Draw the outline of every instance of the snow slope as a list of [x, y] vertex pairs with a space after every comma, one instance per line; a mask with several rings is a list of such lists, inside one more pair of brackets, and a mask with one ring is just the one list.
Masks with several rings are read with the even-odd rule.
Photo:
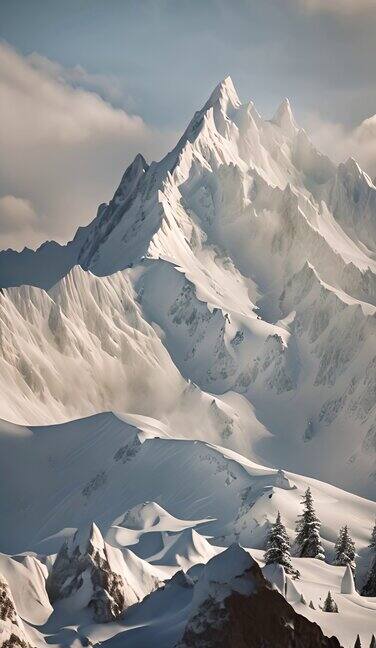
[[[62, 542], [61, 529], [66, 529], [65, 536], [70, 536], [73, 529], [95, 521], [108, 541], [116, 546], [130, 546], [136, 551], [142, 536], [152, 533], [167, 532], [178, 534], [195, 531], [212, 536], [215, 544], [224, 545], [238, 539], [244, 546], [263, 547], [269, 523], [280, 509], [288, 529], [292, 534], [304, 490], [310, 484], [318, 513], [323, 523], [322, 534], [329, 556], [342, 519], [348, 521], [359, 549], [366, 546], [372, 521], [376, 513], [376, 504], [321, 482], [284, 471], [265, 468], [234, 452], [206, 442], [177, 439], [144, 426], [142, 416], [137, 428], [135, 415], [130, 423], [111, 414], [102, 414], [87, 419], [43, 428], [3, 427], [0, 436], [1, 475], [7, 487], [7, 499], [2, 502], [1, 515], [3, 522], [1, 549], [11, 553], [29, 550], [44, 553], [56, 553]], [[13, 469], [23, 458], [28, 457], [19, 475]]]
[[[124, 630], [121, 618], [114, 624], [93, 624], [93, 604], [96, 619], [106, 620], [119, 613], [114, 601], [123, 601], [121, 610], [136, 604], [138, 610], [129, 609], [130, 619], [141, 617], [140, 625], [161, 633], [162, 646], [165, 631], [159, 624], [171, 624], [169, 605], [170, 585], [141, 604], [137, 602], [180, 569], [196, 571], [198, 563], [205, 563], [235, 541], [251, 549], [261, 559], [267, 533], [279, 509], [292, 539], [303, 492], [310, 486], [322, 525], [321, 531], [327, 560], [332, 563], [334, 545], [340, 525], [347, 521], [358, 552], [356, 578], [359, 587], [364, 583], [370, 560], [368, 546], [371, 528], [376, 514], [375, 503], [313, 479], [280, 470], [265, 468], [234, 452], [207, 442], [177, 438], [158, 428], [157, 422], [141, 416], [117, 417], [112, 414], [102, 414], [69, 423], [37, 428], [2, 424], [0, 438], [0, 472], [7, 496], [0, 501], [0, 514], [2, 521], [1, 550], [13, 554], [25, 551], [30, 555], [0, 558], [0, 573], [9, 580], [22, 622], [37, 624], [37, 640], [43, 642], [43, 636], [54, 636], [53, 643], [69, 645], [78, 637], [92, 636], [96, 641], [117, 635]], [[295, 564], [303, 574], [303, 596], [313, 598], [316, 607], [329, 587], [338, 594], [344, 569], [307, 559], [295, 559]], [[369, 630], [372, 626], [376, 604], [354, 595], [341, 595], [344, 628], [351, 634], [354, 628]], [[320, 623], [327, 632], [334, 632], [328, 620], [299, 608], [300, 600], [291, 601], [299, 612]], [[186, 592], [176, 600], [186, 608]], [[53, 616], [46, 592], [46, 587], [54, 606]], [[33, 601], [41, 601], [36, 617]], [[107, 606], [98, 608], [93, 601]], [[22, 471], [13, 469], [22, 463]]]

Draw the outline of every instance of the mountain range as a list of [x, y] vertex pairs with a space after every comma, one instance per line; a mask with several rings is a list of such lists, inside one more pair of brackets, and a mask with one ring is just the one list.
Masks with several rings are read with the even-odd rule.
[[[279, 510], [292, 537], [303, 491], [310, 485], [323, 524], [322, 537], [327, 555], [331, 558], [339, 526], [349, 523], [358, 549], [358, 579], [364, 581], [369, 559], [367, 544], [376, 509], [376, 185], [352, 158], [337, 166], [317, 150], [296, 123], [288, 99], [283, 101], [271, 120], [262, 118], [251, 101], [242, 105], [230, 78], [224, 79], [193, 118], [175, 147], [160, 161], [149, 164], [139, 153], [125, 172], [111, 202], [99, 206], [97, 216], [64, 246], [50, 240], [36, 250], [0, 251], [0, 472], [6, 495], [0, 507], [3, 524], [0, 540], [5, 598], [14, 597], [11, 624], [20, 626], [19, 639], [33, 646], [47, 642], [62, 645], [88, 641], [122, 645], [124, 631], [131, 646], [151, 645], [150, 625], [163, 646], [199, 646], [211, 615], [219, 622], [217, 602], [202, 605], [209, 595], [202, 582], [209, 578], [198, 564], [214, 564], [221, 574], [230, 560], [230, 576], [246, 573], [240, 594], [247, 599], [255, 586], [261, 601], [274, 597], [258, 567], [270, 525]], [[348, 646], [362, 628], [370, 635], [376, 602], [345, 598], [339, 619], [318, 609], [329, 587], [340, 592], [342, 569], [307, 559], [300, 592], [289, 584], [292, 609], [287, 610], [284, 590], [275, 604], [300, 631], [322, 642], [293, 645], [339, 646], [294, 618], [299, 613]], [[249, 603], [226, 583], [226, 622], [243, 636], [235, 608]], [[41, 622], [17, 603], [26, 578], [45, 613]], [[125, 606], [134, 608], [129, 619], [110, 631], [104, 621], [116, 620]], [[316, 597], [315, 612], [302, 600]], [[169, 617], [157, 619], [170, 605]], [[94, 610], [95, 628], [87, 609]]]

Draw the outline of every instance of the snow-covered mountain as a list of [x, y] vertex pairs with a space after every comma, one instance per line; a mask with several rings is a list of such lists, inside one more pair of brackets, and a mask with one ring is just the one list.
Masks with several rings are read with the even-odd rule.
[[[263, 120], [252, 103], [241, 104], [229, 77], [216, 88], [203, 108], [196, 113], [173, 151], [159, 162], [148, 165], [140, 154], [126, 171], [110, 204], [100, 206], [96, 218], [64, 247], [50, 241], [36, 251], [0, 253], [0, 282], [4, 289], [0, 297], [2, 417], [17, 423], [45, 424], [112, 409], [153, 416], [180, 428], [182, 435], [209, 438], [270, 464], [304, 472], [364, 494], [376, 494], [375, 392], [376, 388], [376, 273], [376, 187], [353, 159], [337, 167], [313, 147], [304, 131], [297, 128], [288, 100], [284, 100], [272, 120]], [[210, 419], [208, 435], [197, 432], [198, 420]], [[192, 409], [190, 382], [199, 387]], [[227, 398], [227, 406], [211, 398], [208, 393]], [[244, 396], [241, 410], [238, 394]]]
[[[227, 620], [242, 633], [236, 605], [258, 610], [249, 573], [258, 569], [243, 549], [225, 549], [240, 542], [262, 566], [266, 538], [279, 510], [291, 539], [305, 490], [310, 486], [321, 523], [321, 534], [327, 562], [332, 563], [338, 529], [347, 522], [356, 544], [356, 585], [364, 584], [370, 565], [369, 534], [376, 512], [376, 186], [352, 158], [338, 167], [317, 151], [295, 121], [288, 100], [284, 100], [272, 120], [263, 120], [252, 103], [241, 104], [230, 78], [226, 78], [194, 116], [175, 148], [162, 159], [149, 165], [140, 154], [127, 169], [109, 205], [100, 205], [96, 218], [64, 246], [49, 241], [36, 250], [0, 251], [0, 441], [1, 527], [0, 586], [5, 604], [5, 641], [23, 646], [109, 644], [149, 646], [156, 636], [161, 647], [199, 645], [200, 634], [214, 618], [225, 637]], [[300, 588], [286, 579], [275, 604], [278, 616], [287, 615], [289, 626], [326, 646], [337, 645], [297, 618], [302, 615], [351, 648], [359, 631], [368, 642], [376, 604], [343, 585], [344, 568], [312, 559], [293, 558], [302, 575]], [[212, 565], [220, 575], [218, 591], [226, 591], [226, 614], [207, 588], [199, 606], [195, 604]], [[329, 588], [339, 604], [339, 616], [320, 610]], [[243, 600], [231, 585], [235, 575], [240, 578]], [[262, 583], [261, 602], [275, 593]]]

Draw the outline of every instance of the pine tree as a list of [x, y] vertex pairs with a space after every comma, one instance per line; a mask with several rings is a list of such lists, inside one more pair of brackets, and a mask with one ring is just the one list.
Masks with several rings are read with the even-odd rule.
[[375, 551], [376, 554], [376, 519], [375, 522], [371, 535], [371, 541], [369, 547]]
[[300, 557], [308, 557], [325, 560], [325, 553], [321, 542], [320, 533], [321, 522], [317, 517], [315, 512], [312, 494], [309, 486], [303, 497], [302, 502], [304, 506], [303, 512], [299, 517], [296, 526], [297, 535], [296, 542], [299, 547], [299, 553]]
[[371, 550], [371, 566], [367, 581], [363, 588], [361, 592], [363, 596], [376, 596], [376, 522], [371, 533], [371, 540], [369, 546]]
[[322, 608], [324, 612], [334, 613], [338, 613], [338, 609], [337, 605], [332, 596], [330, 591], [328, 591], [328, 593], [324, 603], [323, 608]]
[[376, 555], [373, 560], [373, 563], [371, 567], [367, 581], [363, 588], [361, 592], [362, 596], [368, 596], [372, 597], [376, 596]]
[[359, 635], [358, 634], [355, 642], [354, 647], [355, 648], [361, 648], [361, 643]]
[[373, 633], [371, 640], [370, 647], [368, 648], [376, 648], [376, 639]]
[[290, 542], [285, 527], [282, 522], [280, 513], [279, 511], [275, 522], [271, 527], [268, 535], [267, 548], [265, 555], [265, 564], [270, 564], [277, 563], [283, 566], [286, 572], [297, 578], [299, 577], [299, 572], [293, 568], [291, 563], [290, 546]]
[[340, 530], [338, 538], [335, 545], [335, 565], [345, 566], [349, 564], [354, 574], [355, 568], [355, 544], [350, 535], [348, 530], [348, 526], [344, 525]]

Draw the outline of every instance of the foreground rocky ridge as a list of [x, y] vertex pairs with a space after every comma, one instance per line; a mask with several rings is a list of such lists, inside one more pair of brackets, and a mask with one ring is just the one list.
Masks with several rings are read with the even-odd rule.
[[[205, 566], [201, 565], [190, 569], [186, 574], [179, 572], [149, 599], [152, 605], [155, 597], [164, 598], [170, 589], [175, 590], [176, 598], [175, 606], [179, 606], [179, 587], [188, 590], [191, 601], [175, 628], [170, 628], [171, 637], [181, 635], [175, 645], [181, 648], [192, 646], [256, 646], [288, 648], [293, 645], [299, 648], [341, 648], [337, 638], [326, 638], [318, 625], [296, 613], [280, 592], [265, 579], [259, 566], [248, 553], [236, 545], [231, 545], [226, 551], [210, 559]], [[98, 529], [94, 525], [89, 532], [76, 533], [70, 547], [66, 542], [58, 554], [46, 583], [47, 590], [53, 603], [85, 588], [85, 573], [89, 569], [95, 596], [84, 604], [81, 593], [79, 606], [94, 609], [94, 621], [101, 623], [128, 618], [120, 578], [105, 566], [106, 559], [99, 555], [108, 552]], [[28, 648], [30, 628], [25, 629], [19, 617], [8, 585], [2, 578], [0, 589], [0, 628], [2, 648]], [[79, 633], [80, 645], [90, 645], [90, 639]], [[116, 645], [118, 638], [106, 642], [107, 646]], [[77, 605], [70, 609], [70, 614], [77, 616]], [[133, 645], [132, 638], [125, 637], [126, 645]], [[137, 602], [133, 602], [132, 611], [137, 613]], [[162, 641], [162, 646], [172, 645], [171, 641]], [[41, 645], [45, 642], [39, 637], [36, 644]], [[118, 589], [114, 592], [114, 578]]]
[[238, 546], [233, 545], [223, 554], [209, 562], [195, 585], [196, 592], [193, 596], [193, 610], [186, 626], [182, 639], [176, 644], [178, 648], [202, 647], [245, 648], [283, 648], [293, 646], [297, 648], [341, 648], [338, 639], [325, 637], [319, 626], [296, 612], [286, 600], [264, 577], [258, 564]]

